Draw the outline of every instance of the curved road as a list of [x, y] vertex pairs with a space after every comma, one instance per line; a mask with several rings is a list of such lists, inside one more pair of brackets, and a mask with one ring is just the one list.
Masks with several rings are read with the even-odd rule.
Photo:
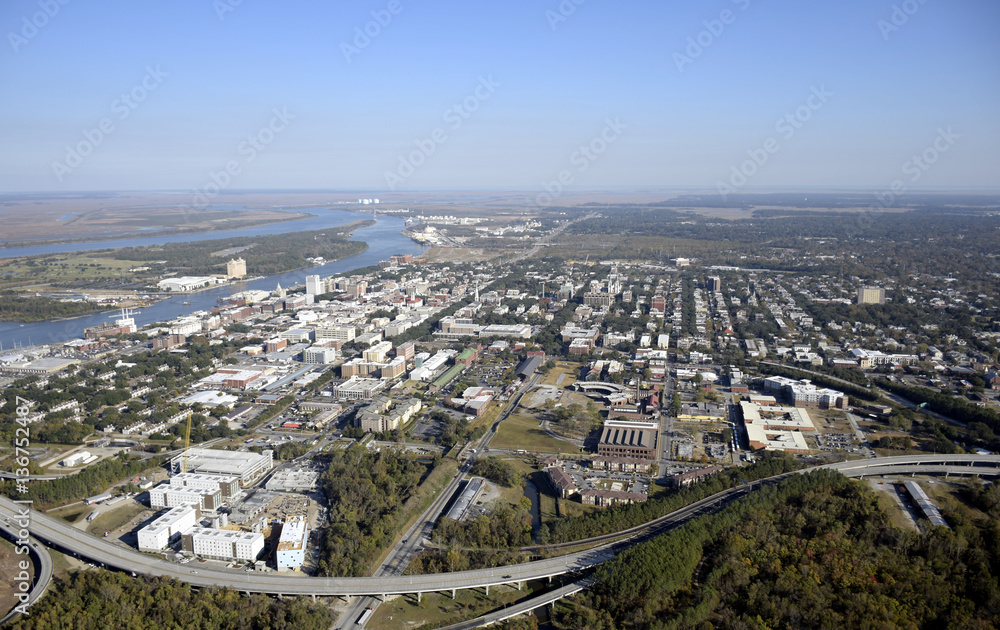
[[[29, 537], [29, 550], [34, 562], [34, 572], [33, 585], [24, 604], [29, 608], [44, 594], [51, 579], [53, 570], [52, 561], [47, 549], [43, 546], [33, 537]], [[18, 532], [22, 529], [19, 524], [17, 518], [12, 518], [6, 515], [0, 521], [0, 528], [7, 537], [16, 542], [19, 538]], [[16, 617], [19, 613], [18, 608], [23, 605], [20, 601], [0, 622], [1, 626]], [[16, 556], [19, 560], [22, 556]]]
[[[678, 526], [700, 515], [716, 511], [726, 504], [751, 491], [752, 487], [740, 486], [716, 494], [658, 519], [658, 525], [628, 539], [565, 555], [511, 566], [442, 574], [353, 578], [335, 577], [328, 578], [246, 573], [240, 570], [208, 569], [195, 564], [182, 565], [144, 554], [83, 532], [60, 520], [36, 511], [30, 510], [31, 535], [56, 547], [116, 569], [171, 577], [199, 586], [227, 586], [240, 591], [290, 595], [337, 596], [382, 596], [477, 588], [542, 579], [590, 568], [611, 558], [619, 551], [649, 537]], [[931, 455], [927, 456], [905, 456], [839, 463], [823, 466], [851, 477], [914, 472], [959, 474], [1000, 475], [1000, 456], [954, 455]], [[0, 497], [0, 516], [14, 517], [19, 506], [5, 497]], [[765, 479], [754, 484], [768, 483], [793, 474], [809, 472], [804, 470]]]

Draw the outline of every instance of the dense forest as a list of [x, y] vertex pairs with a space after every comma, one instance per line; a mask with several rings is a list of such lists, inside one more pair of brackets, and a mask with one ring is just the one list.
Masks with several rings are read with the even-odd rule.
[[9, 627], [13, 630], [103, 630], [114, 627], [135, 630], [192, 629], [207, 630], [325, 630], [333, 625], [334, 614], [322, 606], [310, 603], [303, 598], [287, 599], [274, 599], [262, 594], [245, 595], [233, 590], [216, 588], [195, 590], [188, 585], [170, 579], [145, 576], [133, 578], [121, 573], [106, 571], [78, 571], [66, 579], [56, 579], [48, 594], [31, 607], [30, 615], [17, 618]]
[[428, 465], [393, 449], [383, 449], [374, 453], [358, 443], [346, 449], [333, 451], [328, 471], [322, 476], [322, 485], [329, 507], [328, 518], [330, 523], [325, 531], [321, 544], [319, 568], [321, 575], [360, 576], [366, 575], [377, 554], [391, 542], [400, 526], [401, 507], [414, 492], [428, 470]]
[[826, 470], [791, 477], [776, 487], [767, 487], [715, 514], [701, 517], [674, 531], [626, 551], [599, 569], [595, 586], [558, 614], [555, 627], [575, 630], [715, 628], [725, 630], [779, 628], [996, 628], [1000, 623], [1000, 589], [997, 578], [1000, 561], [1000, 522], [996, 517], [995, 491], [982, 501], [994, 505], [991, 514], [945, 513], [954, 529], [926, 526], [923, 534], [895, 528], [878, 505], [877, 497], [861, 484]]
[[435, 529], [433, 537], [435, 542], [460, 547], [511, 548], [526, 546], [531, 544], [531, 503], [527, 497], [522, 497], [516, 506], [500, 501], [494, 503], [489, 514], [482, 514], [475, 518], [467, 521], [457, 521], [444, 517]]
[[0, 321], [30, 322], [41, 321], [57, 318], [68, 318], [107, 310], [108, 306], [85, 302], [67, 302], [51, 298], [28, 296], [12, 291], [2, 291], [0, 295]]
[[517, 506], [497, 501], [491, 507], [491, 511], [466, 521], [457, 521], [443, 516], [434, 531], [433, 539], [441, 547], [425, 549], [406, 568], [406, 574], [439, 573], [501, 566], [523, 562], [528, 558], [516, 548], [531, 545], [531, 505], [528, 497], [522, 497]]
[[480, 476], [506, 487], [511, 487], [522, 484], [522, 476], [513, 465], [497, 456], [480, 457], [475, 460], [471, 473], [476, 476]]

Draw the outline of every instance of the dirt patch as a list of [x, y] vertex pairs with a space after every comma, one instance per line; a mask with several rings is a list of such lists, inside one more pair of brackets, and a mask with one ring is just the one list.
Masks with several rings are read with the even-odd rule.
[[34, 579], [34, 564], [30, 559], [30, 555], [16, 555], [14, 543], [3, 539], [0, 545], [0, 572], [6, 579], [0, 580], [0, 617], [6, 615], [18, 602], [15, 589], [15, 584], [10, 577], [18, 574], [20, 561], [27, 560], [31, 566], [28, 571]]

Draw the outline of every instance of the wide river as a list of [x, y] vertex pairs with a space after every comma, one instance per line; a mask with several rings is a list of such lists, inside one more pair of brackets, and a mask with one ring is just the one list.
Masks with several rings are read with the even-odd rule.
[[[306, 275], [317, 274], [325, 277], [376, 264], [394, 255], [419, 254], [424, 250], [416, 243], [401, 234], [405, 226], [405, 219], [393, 216], [379, 216], [377, 224], [356, 230], [352, 239], [369, 243], [368, 249], [360, 254], [330, 263], [250, 281], [235, 283], [199, 292], [174, 296], [141, 309], [134, 317], [138, 326], [170, 319], [199, 310], [208, 310], [217, 305], [218, 299], [246, 289], [273, 290], [279, 282], [283, 287], [304, 283]], [[0, 257], [79, 251], [117, 247], [154, 245], [169, 242], [197, 241], [238, 236], [253, 236], [332, 228], [359, 220], [369, 219], [368, 215], [343, 211], [309, 209], [318, 217], [244, 229], [187, 235], [148, 237], [111, 241], [101, 241], [0, 250]], [[106, 312], [65, 320], [54, 320], [32, 323], [0, 322], [0, 344], [5, 351], [15, 345], [22, 346], [56, 343], [82, 337], [84, 328], [112, 321], [117, 317], [117, 312]]]

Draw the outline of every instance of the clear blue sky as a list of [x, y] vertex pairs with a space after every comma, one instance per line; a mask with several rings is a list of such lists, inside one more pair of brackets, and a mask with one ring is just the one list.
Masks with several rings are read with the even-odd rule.
[[[177, 0], [157, 2], [70, 0], [51, 17], [36, 17], [47, 0], [6, 0], [0, 7], [0, 191], [189, 190], [201, 188], [231, 161], [238, 168], [228, 185], [233, 188], [389, 190], [386, 171], [401, 174], [398, 190], [497, 188], [533, 190], [567, 170], [577, 191], [615, 187], [712, 187], [772, 138], [771, 154], [748, 180], [747, 187], [885, 187], [898, 178], [915, 187], [1000, 187], [1000, 2], [987, 0], [846, 0], [820, 3], [797, 0], [713, 0], [701, 2], [562, 0], [576, 11], [556, 23], [560, 1], [398, 1], [401, 8], [367, 45], [344, 54], [357, 32], [393, 3], [387, 0], [270, 2], [245, 0], [220, 15], [220, 9], [238, 0]], [[947, 150], [914, 181], [903, 172], [912, 156], [932, 147], [941, 127], [961, 137], [938, 143]], [[822, 87], [831, 94], [790, 134], [775, 126]], [[275, 107], [295, 117], [258, 150], [240, 144], [273, 121]], [[115, 100], [145, 82], [154, 87], [134, 109]], [[400, 167], [421, 141], [432, 150], [411, 173]], [[573, 153], [603, 134], [614, 141], [592, 158]], [[708, 45], [679, 70], [677, 58], [698, 35]], [[892, 31], [893, 6], [919, 7]], [[727, 9], [733, 13], [718, 35], [702, 32]], [[100, 126], [103, 118], [114, 128], [96, 143], [83, 133]], [[449, 108], [468, 98], [478, 109], [458, 119]], [[94, 149], [77, 164], [67, 162], [67, 146]], [[496, 85], [476, 95], [477, 84], [490, 77]], [[606, 121], [618, 119], [626, 128], [608, 131]], [[147, 76], [147, 68], [160, 69], [167, 76]], [[42, 28], [24, 27], [35, 16]]]

